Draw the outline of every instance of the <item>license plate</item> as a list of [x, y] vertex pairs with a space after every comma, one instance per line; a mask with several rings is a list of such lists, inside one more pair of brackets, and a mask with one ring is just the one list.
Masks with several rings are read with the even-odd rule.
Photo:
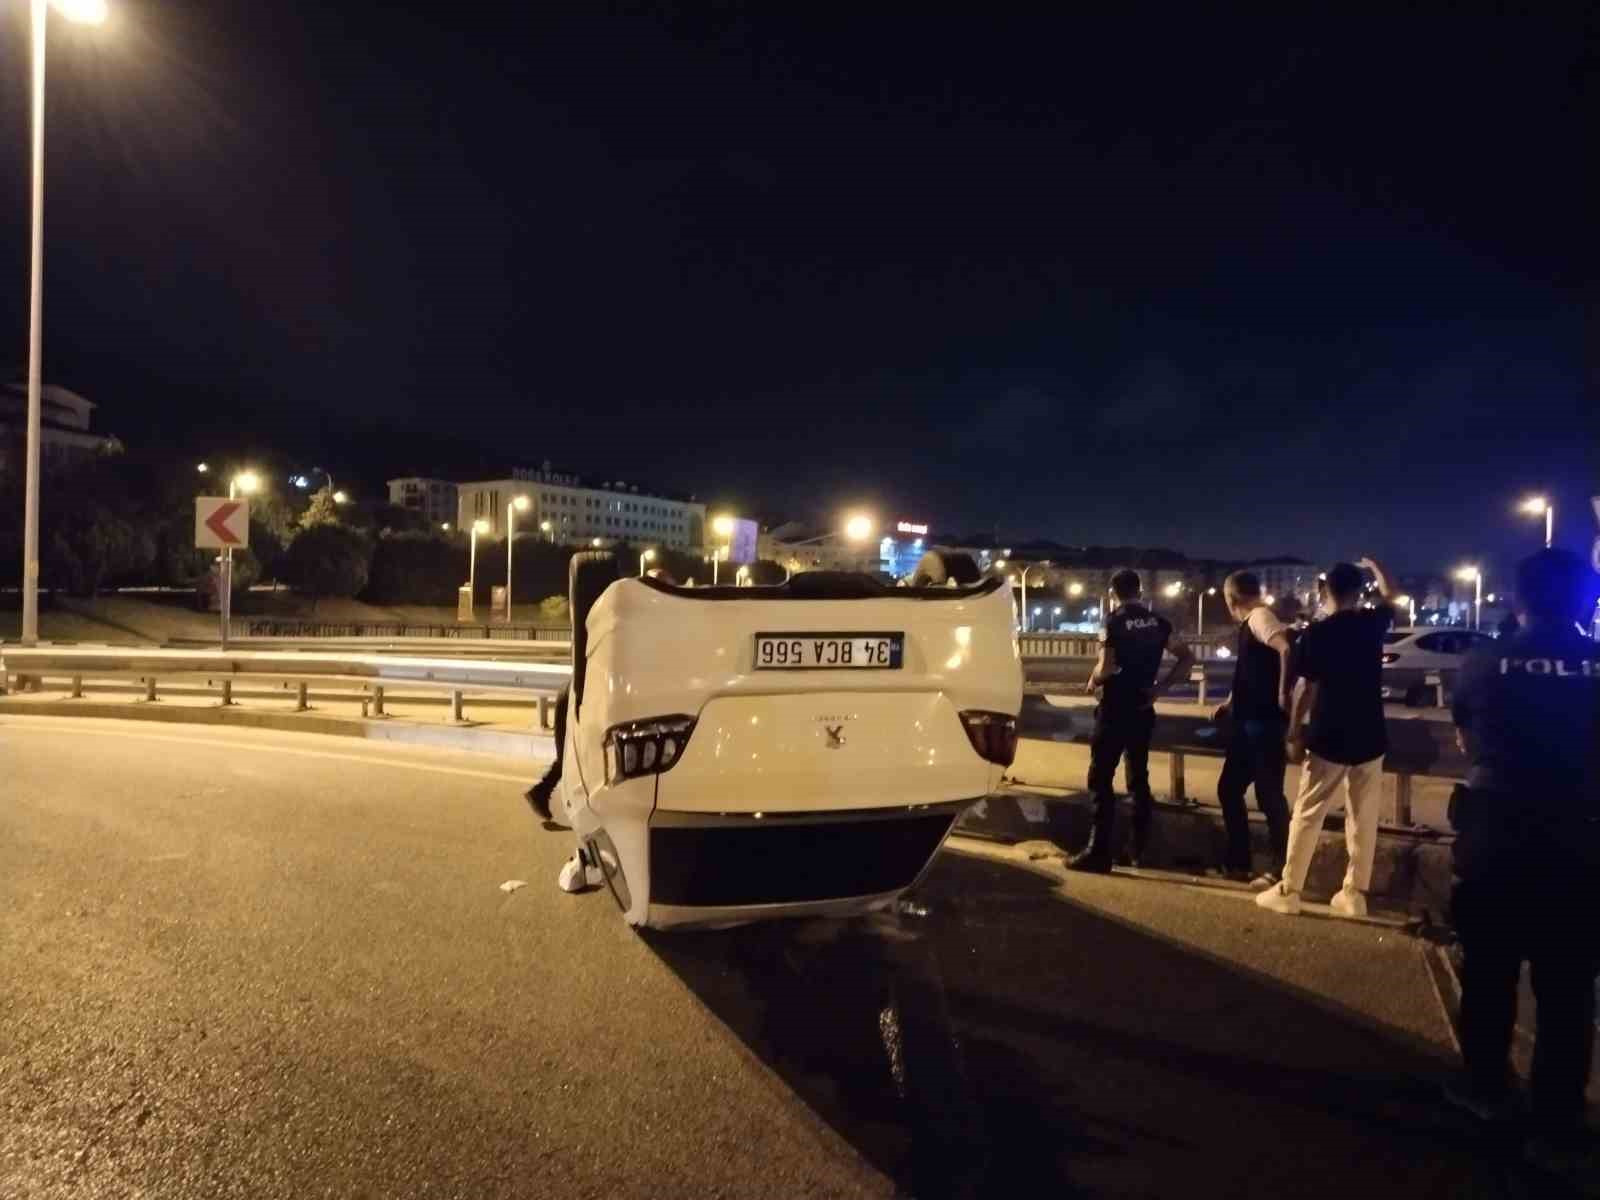
[[900, 669], [902, 665], [904, 640], [903, 632], [887, 633], [844, 633], [834, 634], [758, 633], [754, 640], [754, 668], [760, 670], [851, 669]]

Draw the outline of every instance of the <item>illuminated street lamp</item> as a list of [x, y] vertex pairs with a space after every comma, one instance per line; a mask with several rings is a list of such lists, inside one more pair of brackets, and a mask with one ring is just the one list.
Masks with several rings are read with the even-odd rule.
[[1023, 632], [1031, 632], [1027, 614], [1027, 582], [1029, 572], [1035, 569], [1047, 569], [1051, 565], [1047, 559], [1041, 563], [1025, 566], [1021, 573], [1021, 605], [1024, 617], [1024, 625]]
[[[38, 637], [39, 524], [39, 503], [42, 401], [41, 396], [42, 349], [44, 131], [47, 0], [31, 0], [32, 133], [31, 156], [31, 251], [26, 435], [21, 642], [24, 646], [36, 645]], [[108, 16], [104, 0], [54, 0], [58, 13], [76, 22], [98, 26]]]
[[1068, 595], [1075, 598], [1081, 596], [1084, 590], [1083, 583], [1074, 581], [1068, 585], [1067, 591]]
[[713, 586], [717, 586], [719, 581], [719, 562], [723, 549], [731, 556], [731, 539], [735, 526], [734, 518], [726, 514], [715, 516], [712, 523], [712, 528], [715, 535], [726, 540], [728, 544], [722, 548], [713, 545], [712, 549], [713, 579]]
[[647, 564], [656, 558], [656, 551], [652, 548], [643, 551], [640, 556], [639, 565], [639, 576], [644, 577], [647, 568]]
[[846, 539], [857, 544], [869, 541], [875, 531], [875, 524], [871, 517], [865, 514], [854, 514], [847, 519], [844, 526]]
[[203, 461], [197, 464], [197, 472], [203, 475], [208, 474], [210, 469], [208, 463]]
[[[233, 564], [233, 547], [229, 544], [222, 549], [221, 594], [221, 646], [224, 651], [228, 648], [231, 631], [231, 611]], [[234, 500], [241, 494], [248, 496], [260, 490], [260, 477], [255, 472], [247, 470], [232, 477], [229, 482], [229, 499]]]
[[1169, 598], [1175, 598], [1179, 596], [1184, 589], [1184, 584], [1180, 581], [1175, 581], [1166, 586], [1163, 594]]
[[1203, 636], [1203, 618], [1205, 597], [1216, 595], [1217, 591], [1216, 587], [1210, 587], [1202, 591], [1197, 588], [1197, 637]]
[[530, 506], [530, 501], [527, 495], [519, 495], [509, 502], [507, 508], [507, 565], [505, 591], [506, 603], [506, 619], [509, 624], [512, 618], [513, 574], [512, 570], [516, 512], [527, 511]]
[[554, 544], [553, 527], [551, 520], [546, 519], [541, 521], [539, 527], [540, 531], [546, 535], [551, 544]]
[[331, 498], [336, 505], [342, 505], [347, 503], [349, 498], [346, 492], [340, 490], [332, 493]]
[[1525, 514], [1537, 516], [1542, 514], [1545, 519], [1545, 547], [1550, 549], [1553, 539], [1553, 523], [1554, 507], [1553, 503], [1543, 496], [1535, 496], [1527, 499], [1519, 506], [1519, 511]]
[[1396, 597], [1394, 603], [1398, 605], [1406, 606], [1408, 610], [1410, 626], [1415, 627], [1416, 623], [1416, 607], [1414, 598], [1408, 595], [1401, 595]]
[[478, 536], [489, 531], [489, 523], [486, 519], [478, 518], [473, 521], [470, 531], [469, 566], [469, 589], [475, 601], [476, 555]]
[[1479, 629], [1481, 617], [1483, 573], [1478, 566], [1465, 566], [1455, 571], [1455, 578], [1463, 582], [1470, 582], [1474, 584], [1474, 603], [1473, 630]]

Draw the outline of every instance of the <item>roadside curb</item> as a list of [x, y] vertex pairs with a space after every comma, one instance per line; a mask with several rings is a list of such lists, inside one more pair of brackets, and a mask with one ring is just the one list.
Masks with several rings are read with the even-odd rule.
[[266, 711], [235, 706], [164, 705], [159, 702], [104, 703], [89, 699], [40, 700], [0, 699], [0, 715], [90, 718], [261, 729], [332, 736], [549, 761], [553, 752], [549, 735], [528, 731], [425, 724], [392, 717], [378, 718], [347, 717], [318, 712], [301, 713]]
[[[1043, 840], [1070, 854], [1084, 845], [1088, 836], [1093, 803], [1087, 793], [1009, 785], [974, 805], [957, 825], [958, 834], [1011, 844]], [[1370, 894], [1376, 907], [1404, 912], [1426, 925], [1440, 924], [1447, 910], [1451, 876], [1451, 839], [1430, 832], [1384, 829], [1380, 833]], [[1202, 874], [1207, 866], [1221, 861], [1226, 841], [1221, 814], [1217, 809], [1157, 800], [1146, 861], [1155, 868]], [[1324, 901], [1341, 888], [1347, 860], [1342, 830], [1324, 830], [1304, 889], [1307, 900]], [[1261, 858], [1268, 854], [1267, 829], [1259, 813], [1251, 813], [1250, 830], [1253, 850]], [[1119, 797], [1118, 828], [1124, 837], [1131, 826], [1131, 802]]]

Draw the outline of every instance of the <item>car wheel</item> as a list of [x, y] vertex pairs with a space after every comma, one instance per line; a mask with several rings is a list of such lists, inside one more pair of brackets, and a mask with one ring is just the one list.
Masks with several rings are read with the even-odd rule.
[[967, 553], [930, 551], [922, 556], [910, 579], [911, 586], [944, 586], [949, 583], [966, 586], [977, 583], [981, 580], [982, 574], [972, 556]]

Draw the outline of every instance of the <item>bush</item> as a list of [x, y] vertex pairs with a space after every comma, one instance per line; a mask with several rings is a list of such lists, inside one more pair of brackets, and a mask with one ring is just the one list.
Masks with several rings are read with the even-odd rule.
[[[460, 540], [434, 536], [424, 532], [403, 532], [380, 536], [374, 547], [364, 599], [376, 604], [422, 604], [455, 606], [459, 587], [467, 582], [469, 567], [467, 546]], [[483, 565], [480, 542], [480, 570]]]
[[540, 618], [550, 626], [562, 626], [570, 624], [570, 604], [566, 596], [553, 595], [548, 597], [539, 604]]
[[353, 597], [366, 588], [373, 551], [366, 538], [354, 531], [335, 524], [324, 524], [302, 531], [289, 546], [284, 556], [285, 577], [289, 583], [317, 598], [330, 596]]

